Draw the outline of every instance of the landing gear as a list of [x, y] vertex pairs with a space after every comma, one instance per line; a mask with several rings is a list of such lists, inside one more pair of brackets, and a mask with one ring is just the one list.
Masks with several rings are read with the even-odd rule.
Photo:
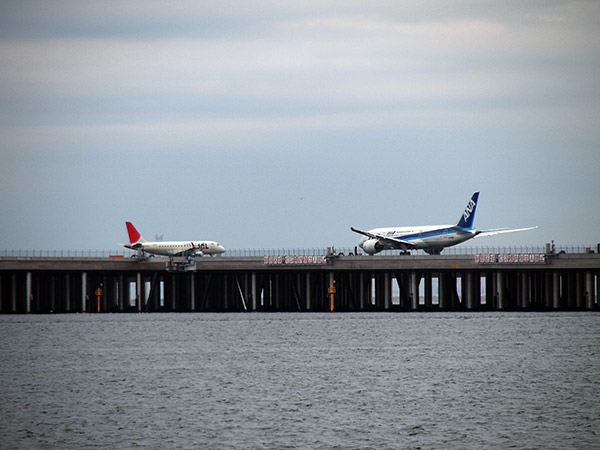
[[196, 271], [196, 262], [194, 256], [170, 256], [166, 265], [166, 271], [173, 272]]
[[145, 253], [142, 249], [138, 249], [136, 254], [131, 255], [131, 258], [136, 260], [137, 261], [146, 261], [151, 257], [155, 256], [150, 254]]

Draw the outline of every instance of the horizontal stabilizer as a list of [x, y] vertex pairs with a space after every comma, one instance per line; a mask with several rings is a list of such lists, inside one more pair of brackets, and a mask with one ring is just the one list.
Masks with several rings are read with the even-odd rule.
[[471, 230], [464, 229], [460, 227], [456, 226], [450, 228], [458, 234], [467, 234], [472, 235], [473, 231]]

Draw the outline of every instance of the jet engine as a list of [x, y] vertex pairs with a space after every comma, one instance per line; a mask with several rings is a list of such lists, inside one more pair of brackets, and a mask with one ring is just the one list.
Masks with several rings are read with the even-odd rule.
[[362, 245], [363, 250], [370, 255], [372, 255], [379, 252], [383, 249], [383, 247], [379, 242], [377, 239], [370, 239], [365, 242]]

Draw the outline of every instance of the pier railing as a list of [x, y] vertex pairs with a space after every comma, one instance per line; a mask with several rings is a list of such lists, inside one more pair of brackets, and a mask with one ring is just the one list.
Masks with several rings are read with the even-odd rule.
[[[11, 258], [24, 258], [28, 257], [35, 258], [88, 258], [131, 257], [137, 254], [127, 249], [107, 250], [47, 249], [5, 249], [0, 251], [0, 257]], [[331, 254], [339, 256], [364, 255], [362, 251], [353, 247], [329, 247], [325, 248], [279, 248], [257, 249], [228, 249], [221, 257], [254, 257], [291, 255], [298, 256], [315, 256]], [[442, 255], [452, 256], [457, 255], [496, 254], [507, 254], [546, 253], [548, 248], [544, 245], [530, 246], [462, 246], [450, 247], [443, 250]], [[554, 247], [553, 253], [567, 253], [572, 254], [593, 253], [598, 251], [598, 244], [594, 245], [566, 245]], [[384, 256], [399, 255], [401, 251], [385, 251], [372, 256], [376, 258]], [[425, 255], [422, 250], [412, 250], [411, 255]]]

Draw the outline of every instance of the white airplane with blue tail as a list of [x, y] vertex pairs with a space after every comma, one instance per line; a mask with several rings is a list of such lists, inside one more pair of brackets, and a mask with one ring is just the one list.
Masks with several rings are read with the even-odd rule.
[[406, 251], [420, 249], [424, 250], [427, 254], [437, 255], [446, 247], [453, 246], [479, 236], [490, 236], [505, 233], [530, 230], [538, 226], [514, 229], [502, 228], [498, 229], [478, 230], [473, 228], [473, 224], [479, 193], [475, 191], [456, 225], [440, 225], [378, 228], [365, 231], [351, 227], [351, 230], [364, 236], [358, 244], [367, 254], [372, 255], [384, 250], [401, 250]]

